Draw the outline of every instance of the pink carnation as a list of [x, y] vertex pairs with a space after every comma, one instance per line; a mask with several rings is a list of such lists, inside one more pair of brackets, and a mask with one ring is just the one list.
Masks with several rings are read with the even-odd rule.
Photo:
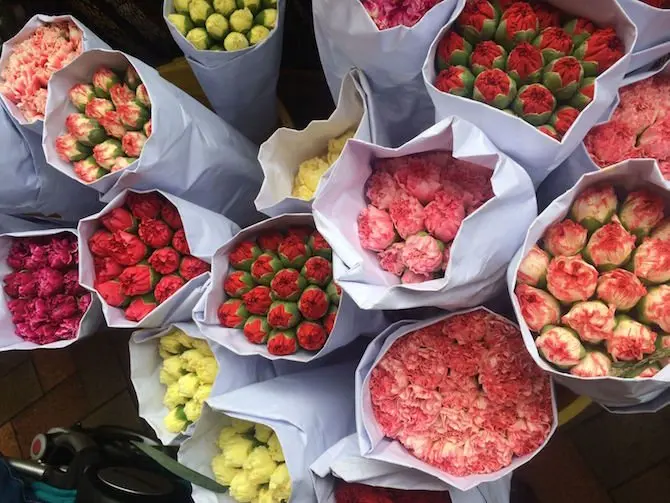
[[443, 242], [448, 242], [454, 239], [465, 217], [465, 209], [461, 199], [443, 199], [431, 201], [424, 210], [425, 220], [425, 225], [428, 232]]
[[658, 121], [643, 132], [639, 139], [639, 144], [642, 150], [644, 157], [649, 157], [661, 160], [670, 160], [670, 117]]
[[402, 261], [411, 271], [417, 274], [430, 274], [440, 269], [443, 257], [443, 247], [441, 243], [431, 236], [426, 234], [418, 234], [408, 237], [401, 252]]
[[359, 239], [363, 248], [374, 251], [382, 251], [392, 244], [395, 239], [395, 233], [392, 220], [387, 212], [379, 209], [372, 205], [368, 205], [359, 215], [357, 220], [358, 224], [358, 231]]
[[420, 232], [424, 230], [424, 209], [419, 200], [415, 197], [405, 192], [400, 191], [396, 198], [392, 202], [389, 209], [390, 217], [398, 233], [402, 238], [406, 238], [411, 235]]
[[399, 190], [394, 178], [391, 174], [384, 170], [380, 169], [375, 169], [372, 174], [368, 179], [366, 183], [366, 196], [372, 205], [380, 209], [387, 210], [396, 197]]
[[432, 274], [418, 274], [414, 272], [407, 268], [401, 277], [401, 283], [406, 284], [411, 284], [422, 283], [426, 281], [432, 280], [433, 278]]
[[440, 176], [440, 170], [439, 166], [419, 156], [410, 156], [407, 164], [398, 170], [395, 174], [395, 178], [399, 185], [422, 204], [426, 204], [433, 200], [437, 191], [441, 189]]
[[406, 269], [406, 267], [402, 260], [402, 251], [404, 247], [404, 243], [395, 243], [386, 249], [378, 253], [378, 258], [382, 269], [400, 277]]
[[606, 167], [632, 157], [638, 157], [636, 146], [637, 137], [634, 131], [627, 124], [618, 122], [609, 122], [595, 127], [589, 132], [584, 141], [585, 146], [594, 162], [601, 167]]

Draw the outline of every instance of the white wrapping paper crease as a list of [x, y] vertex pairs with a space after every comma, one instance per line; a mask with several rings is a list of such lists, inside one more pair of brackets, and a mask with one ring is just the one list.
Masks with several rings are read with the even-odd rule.
[[[417, 470], [434, 477], [461, 491], [469, 491], [482, 484], [492, 482], [511, 475], [513, 471], [529, 461], [547, 444], [557, 427], [557, 413], [554, 393], [552, 385], [552, 398], [554, 417], [552, 428], [544, 443], [534, 453], [519, 457], [515, 456], [509, 466], [497, 472], [460, 477], [453, 476], [414, 457], [397, 441], [385, 437], [374, 417], [369, 389], [369, 381], [371, 372], [395, 341], [409, 333], [456, 315], [471, 311], [467, 310], [444, 315], [418, 322], [399, 322], [392, 325], [383, 333], [370, 343], [356, 370], [356, 417], [358, 440], [360, 451], [365, 458], [378, 460]], [[493, 486], [492, 494], [498, 493]], [[491, 501], [504, 501], [493, 498]]]
[[[428, 306], [434, 306], [452, 309], [467, 307], [483, 303], [503, 285], [507, 264], [518, 248], [529, 225], [537, 214], [533, 185], [523, 168], [499, 151], [476, 127], [459, 118], [450, 118], [442, 121], [399, 148], [390, 149], [355, 140], [349, 141], [336, 165], [322, 185], [313, 204], [315, 222], [319, 231], [330, 244], [344, 264], [334, 263], [334, 278], [362, 309], [401, 309]], [[400, 284], [399, 278], [382, 270], [374, 253], [363, 249], [358, 238], [357, 216], [367, 205], [364, 195], [365, 182], [371, 172], [370, 163], [373, 158], [390, 158], [437, 150], [453, 150], [453, 157], [482, 165], [495, 171], [491, 180], [494, 197], [465, 219], [454, 240], [445, 277], [417, 284]], [[476, 253], [473, 253], [473, 243], [477, 243]]]
[[530, 227], [521, 248], [510, 264], [508, 271], [508, 289], [523, 336], [526, 347], [538, 365], [551, 374], [554, 380], [570, 389], [577, 394], [591, 397], [595, 401], [609, 407], [628, 407], [651, 401], [659, 395], [670, 388], [670, 365], [666, 367], [653, 377], [640, 379], [630, 379], [614, 377], [582, 378], [558, 371], [549, 365], [539, 354], [532, 335], [521, 314], [519, 305], [514, 292], [519, 264], [528, 251], [541, 237], [548, 226], [566, 216], [573, 201], [584, 189], [594, 184], [609, 183], [624, 187], [629, 190], [642, 186], [652, 186], [665, 191], [669, 195], [667, 183], [662, 177], [654, 161], [648, 160], [629, 160], [600, 171], [583, 175], [574, 187], [559, 197], [542, 212]]
[[[343, 291], [334, 327], [323, 348], [317, 352], [310, 352], [300, 349], [294, 355], [282, 356], [273, 355], [268, 352], [266, 345], [257, 345], [248, 341], [241, 330], [224, 327], [219, 324], [217, 313], [218, 308], [227, 298], [223, 288], [223, 282], [231, 270], [227, 255], [241, 242], [247, 239], [252, 239], [262, 232], [270, 229], [283, 230], [296, 225], [313, 225], [313, 220], [310, 214], [288, 214], [269, 219], [242, 230], [232, 239], [216, 251], [212, 260], [211, 279], [206, 286], [206, 292], [193, 311], [193, 318], [205, 336], [242, 356], [260, 355], [271, 360], [283, 360], [306, 363], [318, 359], [351, 342], [360, 335], [376, 336], [388, 324], [382, 312], [363, 312]], [[333, 269], [339, 261], [333, 252]]]
[[421, 74], [422, 59], [439, 30], [448, 22], [454, 20], [456, 12], [460, 12], [466, 0], [444, 0], [428, 11], [420, 21], [411, 28], [400, 26], [385, 30], [379, 30], [359, 0], [313, 0], [313, 15], [315, 35], [322, 65], [333, 99], [337, 99], [341, 83], [348, 71], [354, 67], [361, 69], [367, 76], [373, 93], [371, 99], [375, 103], [377, 113], [373, 118], [377, 128], [383, 127], [388, 135], [388, 142], [383, 144], [394, 146], [405, 142], [433, 123], [434, 110], [425, 88]]
[[[228, 416], [263, 424], [274, 430], [280, 442], [292, 482], [291, 502], [315, 502], [316, 498], [309, 467], [325, 450], [355, 430], [354, 409], [354, 361], [283, 376], [211, 398], [207, 402], [213, 410], [205, 409], [192, 437], [181, 446], [178, 456], [179, 461], [190, 468], [212, 478], [211, 459], [220, 452], [215, 444], [221, 428], [229, 423]], [[196, 503], [233, 503], [229, 495], [217, 495], [194, 485], [193, 497]]]
[[570, 155], [583, 139], [586, 134], [612, 102], [630, 63], [630, 55], [638, 31], [614, 0], [592, 0], [585, 2], [578, 0], [547, 0], [553, 4], [571, 14], [591, 19], [598, 25], [613, 25], [626, 48], [626, 54], [614, 65], [598, 77], [593, 102], [586, 107], [560, 142], [546, 135], [520, 118], [503, 112], [483, 103], [441, 92], [433, 84], [436, 78], [435, 57], [438, 43], [454, 23], [447, 23], [434, 40], [423, 65], [423, 75], [426, 87], [435, 107], [436, 122], [448, 116], [462, 117], [481, 129], [497, 147], [520, 163], [529, 173], [534, 184], [538, 186], [546, 176]]
[[358, 483], [370, 486], [408, 490], [449, 491], [452, 503], [509, 503], [510, 493], [511, 474], [492, 482], [482, 484], [469, 491], [460, 491], [434, 477], [415, 469], [403, 467], [382, 461], [361, 457], [357, 436], [354, 434], [344, 438], [325, 452], [312, 464], [311, 469], [318, 503], [336, 503], [334, 492], [338, 479], [351, 483]]
[[[33, 16], [15, 36], [3, 43], [0, 59], [0, 73], [6, 66], [14, 46], [29, 38], [38, 27], [44, 24], [58, 22], [70, 21], [76, 24], [78, 28], [82, 31], [82, 52], [94, 49], [109, 49], [109, 46], [83, 24], [73, 16], [69, 15], [50, 16], [38, 14]], [[43, 121], [38, 119], [32, 122], [26, 119], [20, 109], [13, 103], [0, 93], [0, 98], [7, 108], [12, 116], [16, 119], [18, 123], [36, 133], [42, 135]]]
[[[219, 246], [231, 238], [239, 229], [237, 225], [223, 216], [162, 191], [156, 191], [176, 206], [182, 220], [187, 241], [192, 255], [211, 264], [213, 254]], [[102, 309], [107, 325], [113, 328], [158, 328], [172, 322], [187, 321], [191, 319], [191, 311], [203, 294], [205, 285], [209, 277], [209, 273], [205, 273], [189, 281], [139, 322], [130, 321], [125, 318], [123, 310], [107, 305], [100, 296]], [[83, 219], [79, 223], [79, 267], [81, 284], [96, 296], [100, 295], [94, 290], [95, 274], [92, 255], [88, 247], [88, 240], [101, 226], [97, 220], [115, 208], [123, 206], [128, 189], [118, 195], [100, 212]], [[133, 191], [132, 192], [144, 193], [153, 191]]]
[[286, 0], [279, 0], [276, 27], [272, 29], [268, 38], [259, 44], [240, 51], [206, 51], [198, 50], [178, 32], [167, 19], [167, 15], [174, 13], [173, 0], [163, 0], [163, 16], [173, 38], [184, 54], [216, 114], [255, 143], [259, 144], [269, 136], [277, 125], [277, 105], [276, 88], [281, 60]]
[[[81, 320], [77, 335], [74, 339], [56, 341], [45, 345], [40, 345], [24, 340], [15, 333], [15, 326], [12, 320], [12, 316], [7, 306], [8, 296], [2, 291], [0, 303], [0, 352], [14, 350], [55, 349], [66, 347], [78, 340], [90, 335], [96, 331], [102, 320], [100, 302], [95, 295], [91, 294], [91, 304]], [[0, 235], [0, 285], [7, 274], [13, 271], [6, 261], [12, 242], [12, 238], [46, 236], [69, 232], [76, 236], [78, 232], [74, 229], [58, 228], [47, 228], [38, 224], [33, 224], [34, 230], [26, 230], [19, 232], [12, 232]], [[17, 222], [10, 223], [25, 228], [24, 224]], [[36, 227], [43, 227], [39, 231]], [[81, 252], [79, 256], [81, 261]]]
[[327, 151], [328, 141], [351, 129], [355, 130], [354, 138], [378, 144], [368, 107], [369, 84], [364, 74], [358, 70], [352, 70], [344, 78], [335, 110], [327, 120], [313, 120], [304, 130], [295, 130], [287, 128], [280, 128], [265, 142], [261, 145], [258, 158], [264, 173], [264, 179], [260, 191], [255, 200], [256, 209], [270, 216], [277, 216], [284, 213], [305, 213], [311, 211], [312, 201], [306, 201], [292, 196], [293, 181], [300, 164]]
[[148, 89], [152, 105], [152, 135], [147, 141], [138, 160], [122, 170], [107, 175], [87, 185], [103, 194], [103, 201], [109, 201], [127, 187], [141, 190], [160, 189], [227, 216], [242, 225], [259, 220], [252, 202], [262, 182], [262, 173], [257, 160], [257, 147], [221, 119], [190, 96], [163, 79], [156, 70], [137, 59], [117, 51], [94, 50], [84, 53], [66, 68], [54, 74], [50, 83], [43, 137], [43, 146], [47, 161], [56, 169], [79, 182], [71, 164], [60, 159], [55, 148], [55, 139], [65, 131], [65, 118], [75, 110], [68, 98], [68, 90], [76, 83], [89, 82], [93, 73], [102, 65], [122, 71], [131, 63]]
[[618, 3], [638, 29], [638, 37], [634, 49], [635, 53], [648, 49], [664, 42], [670, 41], [670, 10], [654, 7], [641, 0], [618, 0]]

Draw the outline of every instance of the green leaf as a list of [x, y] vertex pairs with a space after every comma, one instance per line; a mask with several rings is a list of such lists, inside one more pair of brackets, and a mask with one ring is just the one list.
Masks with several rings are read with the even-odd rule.
[[655, 363], [667, 358], [670, 358], [670, 348], [659, 349], [646, 358], [637, 362], [632, 364], [628, 363], [614, 363], [611, 370], [611, 375], [613, 376], [626, 378], [635, 377], [637, 373], [651, 364]]

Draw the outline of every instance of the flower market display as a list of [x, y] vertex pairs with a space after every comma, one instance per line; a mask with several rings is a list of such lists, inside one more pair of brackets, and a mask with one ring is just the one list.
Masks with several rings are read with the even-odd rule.
[[313, 199], [318, 187], [320, 180], [325, 173], [338, 159], [348, 139], [353, 138], [355, 134], [355, 129], [350, 129], [338, 137], [328, 140], [327, 151], [322, 155], [311, 158], [301, 163], [295, 176], [293, 181], [292, 192], [292, 196], [308, 201]]
[[163, 361], [160, 373], [160, 382], [166, 386], [163, 403], [169, 412], [164, 419], [164, 424], [168, 431], [175, 433], [183, 432], [191, 424], [195, 422], [200, 418], [204, 402], [210, 395], [218, 370], [218, 364], [206, 340], [190, 337], [180, 329], [174, 329], [159, 339], [159, 353]]
[[234, 501], [242, 503], [257, 501], [262, 502], [287, 503], [291, 496], [291, 480], [278, 437], [272, 429], [262, 424], [231, 418], [231, 425], [223, 428], [219, 434], [217, 445], [222, 452], [212, 459], [211, 465], [216, 481], [228, 488], [228, 494]]
[[558, 141], [565, 135], [581, 112], [593, 99], [596, 78], [617, 62], [625, 53], [624, 45], [612, 27], [597, 27], [588, 19], [572, 16], [545, 2], [498, 2], [486, 0], [468, 0], [453, 28], [439, 41], [435, 64], [438, 73], [434, 85], [439, 91], [482, 102], [519, 117]]
[[442, 321], [411, 332], [394, 341], [370, 373], [369, 388], [372, 409], [376, 422], [385, 436], [398, 441], [416, 458], [452, 476], [459, 477], [497, 472], [510, 465], [515, 456], [525, 456], [538, 450], [548, 438], [553, 426], [553, 410], [550, 378], [539, 369], [525, 349], [519, 329], [506, 319], [480, 308], [469, 312], [451, 316]]
[[21, 42], [15, 45], [6, 65], [1, 72], [0, 92], [10, 101], [15, 104], [27, 121], [33, 122], [44, 117], [47, 98], [47, 84], [52, 74], [67, 65], [82, 52], [82, 32], [72, 21], [43, 24], [36, 29], [33, 34]]
[[335, 503], [450, 503], [451, 501], [448, 492], [413, 490], [404, 490], [370, 486], [357, 483], [350, 483], [339, 481], [334, 492]]
[[373, 172], [366, 182], [365, 194], [368, 205], [358, 216], [358, 234], [362, 248], [376, 253], [382, 269], [399, 277], [403, 283], [418, 283], [440, 277], [446, 269], [449, 261], [451, 243], [455, 238], [464, 219], [494, 196], [491, 184], [492, 169], [453, 158], [450, 152], [443, 151], [409, 155], [390, 159], [376, 159], [373, 163]]
[[93, 256], [95, 265], [95, 289], [108, 306], [124, 310], [126, 320], [139, 321], [174, 294], [188, 282], [210, 270], [209, 264], [191, 254], [179, 212], [174, 205], [157, 192], [140, 194], [128, 192], [124, 205], [114, 209], [99, 219], [99, 228], [88, 241], [89, 250]]
[[5, 262], [13, 271], [5, 276], [3, 280], [6, 304], [14, 327], [14, 333], [25, 341], [43, 345], [62, 340], [73, 339], [77, 337], [81, 320], [91, 304], [91, 295], [79, 285], [77, 236], [70, 232], [63, 232], [58, 234], [29, 237], [13, 237]]
[[223, 290], [228, 298], [218, 308], [218, 319], [222, 326], [241, 330], [244, 336], [250, 343], [267, 345], [268, 352], [273, 355], [284, 356], [294, 354], [300, 349], [316, 352], [323, 348], [334, 326], [340, 302], [341, 290], [332, 280], [332, 251], [329, 245], [312, 226], [289, 227], [286, 231], [272, 230], [258, 234], [255, 239], [242, 241], [230, 252], [229, 259], [231, 269], [223, 283]]
[[120, 74], [107, 67], [100, 67], [92, 74], [92, 83], [78, 83], [69, 90], [69, 100], [77, 111], [68, 115], [65, 124], [66, 132], [57, 138], [55, 146], [57, 154], [62, 160], [73, 163], [74, 173], [86, 183], [91, 183], [110, 173], [124, 169], [136, 160], [141, 155], [144, 144], [151, 135], [152, 128], [151, 115], [151, 103], [148, 92], [131, 64]]
[[594, 127], [585, 138], [584, 144], [592, 160], [601, 168], [632, 158], [651, 158], [656, 159], [665, 178], [670, 180], [670, 74], [665, 73], [628, 85], [619, 91], [619, 103], [609, 121]]
[[223, 51], [238, 51], [261, 43], [270, 35], [270, 31], [275, 28], [278, 14], [276, 0], [174, 0], [173, 5], [175, 12], [166, 17], [184, 37], [198, 50]]
[[360, 0], [363, 6], [380, 31], [399, 26], [412, 27], [422, 19], [425, 14], [443, 0]]
[[649, 187], [628, 191], [611, 184], [597, 184], [584, 189], [573, 202], [568, 217], [552, 224], [519, 265], [515, 292], [523, 318], [535, 337], [535, 343], [541, 356], [557, 369], [579, 377], [599, 377], [612, 376], [628, 378], [653, 377], [670, 358], [670, 213], [666, 209], [669, 201]]

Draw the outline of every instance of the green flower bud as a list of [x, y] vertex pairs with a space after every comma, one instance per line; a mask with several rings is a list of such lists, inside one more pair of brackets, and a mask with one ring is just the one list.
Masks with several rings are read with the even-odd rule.
[[265, 26], [256, 25], [251, 28], [247, 35], [250, 45], [256, 45], [260, 43], [264, 40], [270, 35], [270, 31]]
[[249, 47], [249, 43], [247, 39], [242, 33], [232, 32], [227, 35], [224, 41], [224, 46], [225, 50], [231, 52], [240, 50], [245, 49]]
[[207, 19], [214, 11], [211, 5], [207, 1], [203, 0], [192, 0], [189, 6], [189, 14], [193, 23], [197, 26], [204, 26]]
[[207, 32], [204, 28], [194, 28], [186, 34], [186, 38], [197, 50], [207, 50], [211, 42], [211, 41]]
[[271, 8], [277, 8], [277, 0], [262, 0], [262, 5], [264, 9]]
[[223, 45], [218, 44], [214, 44], [208, 49], [211, 51], [225, 51], [225, 49], [223, 46]]
[[249, 9], [245, 8], [234, 11], [230, 16], [230, 26], [233, 31], [240, 33], [245, 33], [249, 31], [253, 25], [253, 14]]
[[276, 25], [277, 15], [277, 9], [265, 9], [256, 15], [255, 19], [255, 23], [263, 26], [269, 29], [273, 29]]
[[189, 12], [189, 5], [191, 1], [192, 0], [174, 0], [173, 3], [174, 8], [177, 13], [186, 14], [190, 13]]
[[256, 14], [260, 10], [261, 4], [261, 0], [236, 0], [237, 8], [242, 9], [246, 8], [250, 10], [252, 14]]
[[190, 18], [185, 15], [181, 14], [169, 14], [168, 19], [179, 32], [184, 36], [191, 30], [192, 30], [194, 26]]
[[214, 0], [213, 5], [216, 12], [225, 16], [228, 17], [237, 9], [236, 0]]
[[214, 13], [207, 18], [205, 26], [208, 33], [212, 39], [219, 40], [223, 40], [225, 36], [229, 31], [229, 24], [227, 19], [223, 15], [218, 13]]

